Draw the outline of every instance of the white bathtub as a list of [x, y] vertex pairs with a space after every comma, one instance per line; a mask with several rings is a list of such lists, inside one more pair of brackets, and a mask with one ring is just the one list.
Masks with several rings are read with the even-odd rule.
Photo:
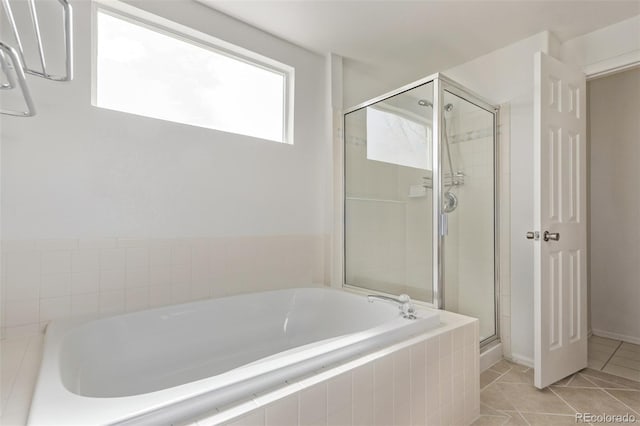
[[440, 314], [432, 310], [418, 310], [418, 319], [412, 320], [402, 318], [396, 305], [380, 302], [369, 303], [364, 296], [326, 288], [311, 288], [271, 291], [176, 305], [94, 320], [53, 322], [47, 329], [43, 358], [29, 416], [29, 425], [148, 424], [163, 424], [192, 419], [205, 412], [248, 399], [254, 394], [283, 386], [287, 380], [309, 374], [325, 366], [338, 364], [438, 326]]

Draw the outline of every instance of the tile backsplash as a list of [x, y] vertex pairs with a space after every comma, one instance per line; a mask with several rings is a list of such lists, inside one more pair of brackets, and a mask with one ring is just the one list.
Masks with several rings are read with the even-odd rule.
[[280, 288], [323, 285], [327, 282], [324, 258], [326, 237], [322, 235], [295, 235], [287, 236], [229, 237], [193, 239], [128, 239], [124, 238], [2, 241], [2, 334], [8, 336], [37, 332], [51, 320], [90, 314], [111, 314], [213, 297]]

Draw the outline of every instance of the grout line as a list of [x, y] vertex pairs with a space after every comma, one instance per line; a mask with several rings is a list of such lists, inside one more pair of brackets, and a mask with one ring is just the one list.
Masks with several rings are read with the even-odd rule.
[[[508, 414], [508, 410], [499, 410], [486, 404], [485, 405], [500, 413], [504, 413], [508, 416], [502, 424], [502, 425], [506, 425], [512, 418], [512, 416]], [[481, 390], [485, 389], [492, 384], [496, 383], [499, 379], [514, 369], [511, 365], [508, 370], [501, 374], [495, 379], [483, 388]], [[529, 426], [531, 426], [528, 421], [517, 408], [510, 403], [514, 407], [515, 411], [525, 422]], [[526, 368], [525, 372], [528, 370]]]
[[619, 349], [622, 345], [623, 342], [621, 340], [618, 345], [611, 355], [610, 356], [605, 362], [600, 371], [603, 371], [604, 369], [612, 358], [613, 358], [615, 354]]
[[605, 389], [601, 389], [601, 390], [614, 399], [625, 406], [626, 407], [633, 412], [639, 415], [640, 415], [640, 412], [637, 411], [619, 399], [606, 390]]
[[574, 414], [577, 413], [579, 413], [579, 411], [574, 408], [576, 407], [574, 407], [565, 400], [557, 393], [550, 387], [547, 388], [557, 397], [563, 402], [570, 408], [573, 410], [574, 410]]

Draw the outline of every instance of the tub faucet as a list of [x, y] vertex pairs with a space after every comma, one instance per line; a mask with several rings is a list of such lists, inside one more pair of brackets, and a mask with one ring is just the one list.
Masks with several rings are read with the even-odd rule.
[[375, 300], [380, 300], [398, 304], [402, 317], [406, 319], [416, 319], [415, 310], [410, 298], [407, 294], [402, 294], [397, 298], [381, 295], [368, 295], [367, 297], [369, 302], [371, 303]]

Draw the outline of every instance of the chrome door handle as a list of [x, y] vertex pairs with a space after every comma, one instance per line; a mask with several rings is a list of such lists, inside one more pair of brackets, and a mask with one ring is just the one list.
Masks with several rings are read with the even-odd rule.
[[560, 234], [558, 233], [551, 233], [547, 231], [546, 230], [543, 234], [543, 240], [546, 241], [552, 240], [555, 241], [559, 241], [560, 237]]

